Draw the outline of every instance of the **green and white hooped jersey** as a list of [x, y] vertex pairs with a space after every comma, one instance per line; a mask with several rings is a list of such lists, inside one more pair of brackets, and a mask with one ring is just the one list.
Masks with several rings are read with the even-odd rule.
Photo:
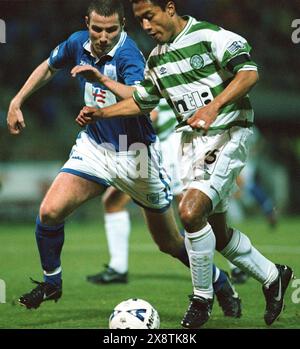
[[[243, 70], [257, 70], [257, 66], [251, 59], [250, 55], [251, 47], [243, 37], [207, 22], [198, 21], [192, 17], [187, 17], [188, 21], [183, 31], [170, 43], [156, 46], [149, 56], [145, 72], [145, 80], [139, 85], [134, 93], [134, 99], [143, 111], [155, 108], [161, 98], [164, 97], [175, 113], [178, 122], [185, 120], [194, 114], [196, 110], [206, 105], [224, 90], [232, 80], [237, 72]], [[225, 125], [234, 120], [244, 120], [253, 121], [253, 110], [248, 96], [244, 96], [236, 101], [225, 106], [221, 109], [217, 118], [211, 126], [215, 127]]]
[[173, 110], [170, 107], [165, 99], [163, 99], [165, 98], [161, 99], [156, 109], [158, 113], [158, 117], [156, 121], [155, 121], [153, 125], [156, 133], [161, 142], [167, 139], [169, 135], [173, 132], [177, 123]]

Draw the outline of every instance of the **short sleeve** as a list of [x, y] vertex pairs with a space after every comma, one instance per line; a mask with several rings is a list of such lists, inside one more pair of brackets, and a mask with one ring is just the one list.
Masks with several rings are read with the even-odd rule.
[[229, 71], [234, 74], [241, 70], [257, 70], [257, 65], [252, 59], [250, 54], [252, 49], [248, 42], [241, 36], [232, 32], [222, 29], [222, 30], [215, 32], [212, 42], [212, 52], [216, 58], [222, 68]]
[[72, 61], [71, 49], [72, 41], [72, 37], [70, 37], [70, 38], [58, 45], [50, 54], [48, 61], [49, 66], [53, 69], [56, 70], [62, 69], [69, 65]]
[[121, 78], [125, 84], [131, 86], [136, 85], [140, 83], [144, 80], [145, 60], [141, 52], [135, 47], [130, 47], [121, 51], [119, 58], [119, 73]]
[[159, 104], [160, 100], [162, 97], [159, 90], [152, 79], [148, 69], [146, 66], [145, 73], [145, 78], [141, 83], [136, 85], [136, 89], [134, 92], [133, 97], [135, 101], [139, 106], [141, 110], [146, 110], [144, 111], [152, 110]]

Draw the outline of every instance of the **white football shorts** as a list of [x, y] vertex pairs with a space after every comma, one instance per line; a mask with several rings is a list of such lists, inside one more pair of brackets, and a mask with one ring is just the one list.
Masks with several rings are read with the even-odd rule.
[[180, 195], [183, 191], [183, 187], [182, 182], [180, 178], [179, 157], [181, 137], [181, 134], [173, 132], [164, 140], [160, 141], [160, 143], [164, 167], [171, 179], [171, 188], [174, 195]]
[[170, 206], [173, 196], [170, 187], [170, 179], [162, 165], [162, 159], [160, 149], [159, 140], [148, 146], [138, 143], [130, 147], [128, 151], [122, 151], [118, 152], [112, 148], [98, 144], [83, 130], [79, 135], [71, 151], [69, 159], [62, 168], [61, 172], [70, 173], [95, 182], [107, 187], [112, 186], [126, 193], [139, 205], [144, 208], [158, 212], [164, 212]]
[[191, 189], [197, 189], [204, 193], [211, 199], [213, 207], [212, 213], [221, 213], [227, 211], [229, 197], [236, 188], [236, 178], [245, 165], [250, 143], [249, 141], [252, 134], [251, 128], [233, 127], [228, 130], [222, 131], [216, 134], [203, 136], [196, 132], [182, 132], [181, 143], [180, 168], [182, 181], [184, 186], [184, 190]]

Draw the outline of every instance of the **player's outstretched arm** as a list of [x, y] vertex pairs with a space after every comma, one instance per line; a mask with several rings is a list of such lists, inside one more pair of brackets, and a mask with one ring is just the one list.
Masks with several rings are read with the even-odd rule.
[[86, 125], [94, 123], [100, 119], [105, 119], [119, 117], [132, 117], [136, 116], [141, 115], [142, 111], [141, 110], [132, 97], [108, 107], [103, 108], [99, 108], [89, 107], [85, 106], [80, 112], [75, 121], [82, 127], [86, 126]]
[[85, 78], [89, 82], [93, 83], [97, 82], [105, 86], [116, 96], [121, 99], [130, 98], [133, 94], [135, 87], [125, 85], [121, 83], [111, 79], [105, 75], [101, 74], [96, 68], [89, 65], [82, 66], [75, 66], [71, 71], [72, 77], [76, 77], [77, 74], [79, 74]]
[[7, 117], [7, 124], [9, 132], [14, 135], [18, 135], [25, 128], [25, 124], [23, 114], [21, 110], [22, 105], [29, 96], [44, 85], [54, 76], [55, 72], [51, 69], [46, 61], [45, 61], [37, 67], [30, 76], [16, 96], [12, 100], [10, 103], [8, 112]]
[[199, 128], [207, 131], [211, 124], [214, 122], [218, 115], [220, 109], [224, 106], [233, 102], [242, 97], [246, 95], [257, 82], [258, 80], [258, 75], [257, 71], [252, 70], [246, 71], [239, 71], [229, 85], [210, 103], [206, 106], [200, 109], [187, 121], [190, 126], [194, 128]]

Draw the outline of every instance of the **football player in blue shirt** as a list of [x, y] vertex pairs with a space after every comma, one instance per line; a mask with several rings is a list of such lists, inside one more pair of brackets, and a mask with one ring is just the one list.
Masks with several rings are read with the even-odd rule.
[[[143, 115], [139, 118], [119, 118], [112, 120], [101, 120], [80, 132], [69, 158], [55, 179], [42, 202], [36, 222], [36, 239], [44, 275], [44, 282], [32, 281], [38, 285], [30, 292], [20, 297], [19, 302], [27, 308], [38, 308], [44, 300], [58, 300], [62, 294], [62, 271], [60, 257], [64, 241], [64, 221], [76, 208], [86, 201], [104, 193], [109, 186], [113, 186], [127, 194], [144, 209], [147, 222], [151, 233], [160, 250], [181, 260], [185, 265], [189, 263], [183, 240], [178, 231], [170, 206], [172, 195], [169, 185], [169, 178], [162, 166], [159, 146], [148, 115]], [[21, 106], [29, 96], [52, 79], [56, 72], [68, 66], [90, 66], [119, 85], [115, 95], [99, 80], [97, 74], [86, 72], [72, 73], [78, 77], [85, 105], [98, 108], [106, 107], [132, 95], [132, 91], [124, 85], [135, 85], [143, 79], [145, 61], [140, 51], [124, 30], [124, 10], [121, 0], [95, 0], [89, 6], [86, 21], [88, 30], [76, 32], [52, 51], [49, 58], [36, 68], [10, 104], [7, 121], [10, 134], [19, 135], [25, 127]]]

